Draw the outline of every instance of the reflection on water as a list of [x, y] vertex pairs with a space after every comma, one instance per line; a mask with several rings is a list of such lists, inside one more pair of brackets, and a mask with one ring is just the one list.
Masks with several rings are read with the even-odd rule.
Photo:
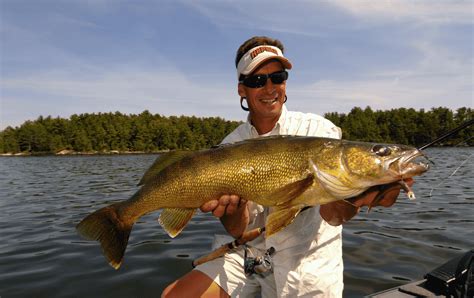
[[[158, 297], [165, 285], [190, 270], [193, 259], [209, 251], [213, 233], [224, 231], [219, 222], [209, 215], [197, 214], [179, 237], [170, 239], [156, 222], [157, 214], [146, 215], [133, 228], [123, 266], [117, 271], [108, 266], [97, 243], [82, 240], [75, 232], [75, 226], [84, 216], [98, 208], [116, 201], [126, 199], [137, 189], [136, 184], [156, 156], [150, 155], [125, 156], [51, 157], [0, 158], [0, 234], [0, 297], [60, 297], [79, 296]], [[392, 208], [375, 208], [369, 213], [363, 212], [344, 226], [345, 296], [359, 296], [421, 278], [428, 271], [449, 258], [474, 247], [474, 169], [470, 160], [452, 176], [448, 177], [474, 150], [469, 148], [440, 149], [434, 148], [426, 151], [435, 164], [429, 172], [417, 180], [414, 189], [418, 200], [410, 201], [403, 195]], [[430, 190], [437, 185], [430, 198]]]

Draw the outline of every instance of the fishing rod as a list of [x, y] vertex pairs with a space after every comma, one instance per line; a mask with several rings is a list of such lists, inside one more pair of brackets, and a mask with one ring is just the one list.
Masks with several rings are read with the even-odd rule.
[[[264, 226], [263, 228], [257, 228], [253, 230], [245, 232], [240, 238], [228, 243], [223, 245], [210, 253], [195, 260], [192, 263], [193, 268], [199, 265], [218, 258], [244, 244], [255, 239], [262, 234], [265, 230]], [[459, 126], [449, 131], [441, 136], [430, 142], [418, 148], [418, 150], [423, 150], [431, 146], [436, 143], [445, 139], [453, 135], [459, 131], [473, 124], [474, 124], [474, 118], [465, 122]], [[412, 193], [410, 188], [406, 184], [402, 184], [402, 188], [404, 188], [408, 193]]]
[[245, 244], [250, 241], [254, 240], [259, 236], [265, 231], [265, 227], [260, 228], [256, 228], [252, 230], [244, 232], [244, 234], [239, 238], [233, 241], [223, 245], [217, 249], [208, 254], [197, 259], [192, 262], [192, 267], [194, 268], [199, 265], [215, 259], [220, 257], [238, 247]]
[[436, 143], [445, 139], [453, 135], [459, 131], [473, 124], [474, 124], [474, 119], [472, 119], [465, 122], [459, 126], [449, 131], [443, 135], [428, 143], [418, 148], [419, 150], [423, 150], [431, 146]]

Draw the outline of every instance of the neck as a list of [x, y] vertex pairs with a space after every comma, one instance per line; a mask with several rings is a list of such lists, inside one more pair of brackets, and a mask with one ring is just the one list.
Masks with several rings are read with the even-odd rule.
[[275, 126], [279, 119], [280, 115], [270, 118], [261, 118], [255, 117], [252, 114], [250, 115], [251, 123], [256, 129], [259, 135], [265, 134], [271, 131]]

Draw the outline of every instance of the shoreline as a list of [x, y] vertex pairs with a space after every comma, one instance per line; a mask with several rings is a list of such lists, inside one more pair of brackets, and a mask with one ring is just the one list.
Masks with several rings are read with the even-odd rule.
[[83, 152], [68, 150], [63, 150], [55, 153], [49, 152], [36, 152], [32, 153], [28, 152], [10, 153], [0, 153], [0, 157], [27, 157], [50, 156], [89, 156], [112, 155], [134, 155], [155, 154], [160, 154], [165, 153], [171, 151], [169, 150], [153, 151], [149, 152], [141, 151], [121, 151], [117, 150], [105, 151], [91, 151]]
[[[88, 151], [84, 152], [69, 150], [62, 150], [55, 153], [49, 152], [36, 152], [32, 153], [28, 152], [11, 153], [0, 153], [0, 157], [27, 157], [50, 156], [89, 156], [112, 155], [136, 155], [157, 154], [161, 154], [166, 153], [173, 150], [169, 150], [152, 151], [146, 152], [148, 151], [121, 151], [117, 150], [105, 151]], [[431, 148], [448, 148], [463, 147], [463, 148], [470, 147], [474, 146], [434, 146]]]

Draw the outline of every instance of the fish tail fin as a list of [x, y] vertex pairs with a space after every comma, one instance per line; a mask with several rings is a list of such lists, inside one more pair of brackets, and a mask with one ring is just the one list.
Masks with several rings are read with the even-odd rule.
[[118, 203], [100, 209], [89, 215], [80, 222], [76, 227], [79, 234], [86, 239], [100, 241], [104, 255], [111, 266], [117, 269], [121, 266], [131, 230], [134, 222], [132, 221], [127, 221], [120, 217], [118, 210], [120, 203]]

